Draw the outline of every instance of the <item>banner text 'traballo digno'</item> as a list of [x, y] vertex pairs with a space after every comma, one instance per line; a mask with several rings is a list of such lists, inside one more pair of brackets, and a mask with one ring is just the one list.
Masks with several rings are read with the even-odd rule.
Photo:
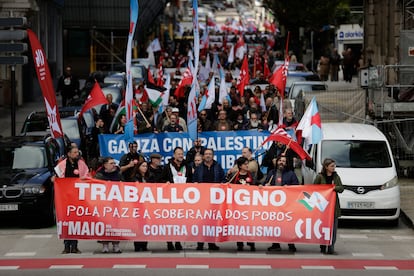
[[295, 243], [329, 244], [331, 238], [336, 196], [332, 185], [297, 185], [278, 187], [264, 187], [228, 184], [181, 184], [117, 182], [94, 180], [82, 180], [74, 178], [56, 179], [55, 188], [55, 196], [58, 236], [62, 239], [131, 240], [160, 241], [183, 241], [212, 242], [245, 241]]

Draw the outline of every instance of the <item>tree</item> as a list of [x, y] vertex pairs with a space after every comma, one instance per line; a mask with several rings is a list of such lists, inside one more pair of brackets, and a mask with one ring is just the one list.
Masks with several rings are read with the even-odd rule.
[[[349, 16], [349, 5], [347, 0], [264, 0], [264, 5], [269, 8], [274, 15], [281, 27], [283, 26], [285, 30], [290, 32], [289, 49], [293, 50], [299, 58], [302, 54], [302, 49], [308, 46], [303, 40], [310, 41], [310, 33], [313, 31], [315, 35], [315, 45], [321, 52], [316, 54], [322, 54], [328, 47], [333, 35], [331, 28], [332, 25], [338, 25], [346, 21]], [[299, 37], [299, 28], [303, 28], [305, 37]]]
[[283, 0], [279, 1], [269, 0], [265, 0], [265, 3], [270, 10], [274, 13], [280, 25], [284, 26], [291, 31], [300, 27], [304, 27], [309, 30], [320, 30], [323, 26], [333, 24], [335, 23], [335, 19], [337, 7], [344, 2], [348, 2], [343, 0]]

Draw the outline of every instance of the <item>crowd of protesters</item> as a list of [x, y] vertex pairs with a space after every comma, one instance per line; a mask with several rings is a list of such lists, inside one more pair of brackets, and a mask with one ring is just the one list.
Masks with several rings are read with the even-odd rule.
[[[272, 186], [295, 185], [300, 183], [294, 172], [294, 167], [297, 162], [295, 153], [280, 142], [275, 142], [266, 153], [262, 164], [258, 164], [249, 148], [244, 148], [234, 167], [226, 174], [220, 164], [214, 160], [214, 151], [201, 145], [200, 140], [194, 141], [194, 146], [186, 153], [179, 147], [175, 148], [173, 157], [161, 166], [161, 155], [152, 153], [148, 158], [137, 151], [138, 145], [133, 140], [129, 144], [129, 152], [123, 155], [117, 167], [112, 157], [99, 157], [97, 135], [106, 133], [125, 134], [126, 115], [116, 117], [118, 106], [113, 102], [110, 93], [107, 97], [107, 102], [96, 115], [96, 124], [92, 134], [93, 156], [88, 156], [101, 160], [95, 171], [96, 177], [100, 179], [155, 183], [195, 183], [199, 182], [218, 183], [231, 183], [245, 185], [267, 185]], [[224, 67], [228, 94], [225, 98], [220, 98], [220, 80], [215, 81], [215, 101], [208, 107], [198, 111], [197, 131], [272, 130], [278, 127], [288, 129], [296, 126], [299, 118], [295, 118], [289, 101], [280, 102], [283, 98], [280, 92], [269, 80], [270, 75], [264, 64], [274, 64], [276, 60], [285, 60], [282, 51], [275, 51], [274, 46], [268, 44], [269, 38], [253, 37], [252, 41], [256, 43], [255, 49], [249, 58], [250, 85], [240, 92], [237, 76], [233, 76], [234, 69], [241, 69], [242, 59], [236, 57], [233, 62], [229, 62], [230, 47], [222, 39], [221, 46], [211, 44], [207, 49], [203, 49], [200, 56], [201, 66], [214, 63], [214, 55], [218, 56], [219, 64]], [[155, 59], [165, 68], [178, 68], [171, 75], [168, 104], [160, 114], [158, 106], [152, 106], [145, 94], [145, 83], [134, 83], [134, 91], [136, 105], [139, 110], [135, 116], [137, 133], [187, 132], [187, 103], [191, 85], [181, 87], [180, 83], [183, 78], [180, 68], [188, 66], [191, 45], [183, 40], [171, 49], [167, 47], [164, 52], [159, 52]], [[217, 75], [213, 68], [199, 83], [200, 88], [198, 105], [200, 104], [203, 96], [209, 93], [208, 85]], [[135, 251], [148, 251], [147, 241], [135, 241], [134, 246]], [[168, 241], [167, 250], [182, 250], [183, 246], [180, 241]], [[274, 243], [267, 249], [271, 251], [281, 251], [280, 244]], [[102, 242], [102, 253], [109, 253], [109, 242]], [[218, 250], [221, 248], [213, 243], [208, 243], [208, 250]], [[113, 252], [120, 253], [119, 243], [113, 241]], [[241, 241], [236, 243], [238, 251], [242, 251], [245, 244]], [[72, 253], [70, 246], [65, 243], [64, 253]], [[247, 243], [251, 251], [256, 251], [255, 243]], [[289, 244], [288, 249], [292, 252], [296, 251], [295, 244]], [[204, 243], [199, 242], [196, 250], [203, 250]], [[267, 176], [262, 175], [263, 166], [267, 168]], [[237, 43], [237, 35], [228, 42]], [[80, 253], [76, 243], [74, 253]], [[296, 58], [291, 52], [291, 58]]]

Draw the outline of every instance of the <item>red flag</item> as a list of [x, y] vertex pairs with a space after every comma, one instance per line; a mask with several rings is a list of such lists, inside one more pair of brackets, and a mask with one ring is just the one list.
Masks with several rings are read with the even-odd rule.
[[82, 114], [93, 107], [100, 104], [107, 104], [107, 100], [101, 88], [97, 82], [95, 80], [95, 83], [91, 91], [82, 108], [79, 115], [80, 118]]
[[285, 63], [277, 69], [269, 79], [269, 82], [275, 86], [278, 90], [279, 93], [282, 98], [284, 97], [284, 92], [286, 85], [286, 81], [287, 71], [288, 61], [288, 57], [285, 61]]
[[184, 98], [185, 96], [185, 88], [187, 85], [191, 85], [193, 80], [193, 76], [191, 72], [190, 68], [187, 67], [186, 71], [183, 74], [183, 76], [178, 85], [174, 93], [177, 99]]
[[242, 35], [240, 35], [238, 41], [236, 42], [235, 49], [235, 56], [241, 59], [243, 58], [246, 52], [245, 43]]
[[155, 84], [155, 80], [154, 79], [151, 71], [149, 67], [148, 69], [148, 82], [154, 84]]
[[241, 96], [244, 96], [244, 90], [245, 86], [249, 84], [250, 79], [249, 75], [249, 71], [247, 57], [246, 55], [243, 60], [243, 62], [240, 73], [239, 80], [238, 85], [237, 83], [237, 88]]
[[260, 77], [256, 75], [256, 71], [258, 70], [262, 72], [262, 63], [259, 53], [258, 49], [256, 48], [254, 55], [254, 68], [253, 77], [255, 78]]
[[267, 55], [264, 59], [264, 78], [267, 79], [271, 74], [268, 64], [268, 58]]
[[47, 114], [51, 133], [54, 138], [58, 138], [63, 137], [63, 133], [60, 119], [60, 115], [58, 111], [57, 103], [55, 93], [51, 76], [50, 72], [44, 51], [36, 35], [32, 30], [28, 29], [27, 32], [32, 50], [33, 59], [37, 75], [44, 99]]
[[163, 68], [162, 64], [163, 60], [163, 58], [161, 55], [158, 67], [158, 70], [157, 81], [156, 85], [162, 87], [164, 86], [163, 72]]
[[272, 133], [263, 141], [262, 145], [270, 141], [275, 141], [280, 142], [286, 145], [286, 148], [290, 148], [295, 152], [296, 152], [301, 159], [302, 160], [306, 159], [311, 161], [311, 157], [309, 155], [302, 147], [298, 142], [294, 141], [292, 137], [282, 128], [278, 128], [277, 130]]

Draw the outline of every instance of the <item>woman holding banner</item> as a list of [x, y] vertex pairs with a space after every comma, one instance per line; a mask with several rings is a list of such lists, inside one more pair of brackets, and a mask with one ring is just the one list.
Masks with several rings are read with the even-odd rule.
[[[131, 178], [138, 182], [145, 183], [147, 183], [149, 178], [149, 165], [146, 161], [142, 160], [135, 165]], [[138, 252], [139, 251], [147, 251], [148, 242], [146, 241], [135, 241], [134, 244], [134, 250]]]
[[[246, 185], [254, 185], [254, 179], [251, 172], [249, 170], [249, 161], [247, 158], [243, 157], [239, 157], [236, 161], [236, 163], [238, 170], [233, 173], [232, 175], [228, 175], [229, 179], [229, 183], [235, 184]], [[243, 251], [244, 243], [242, 242], [238, 242], [236, 243], [237, 247], [237, 251]], [[250, 246], [250, 251], [254, 251], [256, 250], [255, 245], [255, 243], [251, 242], [247, 242], [247, 245]]]
[[[335, 170], [336, 168], [336, 164], [334, 160], [330, 158], [326, 158], [323, 162], [323, 166], [321, 171], [316, 177], [313, 184], [331, 184], [335, 185], [334, 191], [337, 193], [342, 193], [344, 190], [341, 179]], [[334, 246], [336, 241], [336, 235], [338, 224], [338, 218], [340, 215], [340, 204], [339, 199], [337, 194], [336, 197], [336, 201], [335, 208], [334, 221], [332, 233], [332, 240], [331, 245], [328, 246], [324, 245], [320, 245], [321, 253], [326, 254], [336, 254], [334, 250]]]

